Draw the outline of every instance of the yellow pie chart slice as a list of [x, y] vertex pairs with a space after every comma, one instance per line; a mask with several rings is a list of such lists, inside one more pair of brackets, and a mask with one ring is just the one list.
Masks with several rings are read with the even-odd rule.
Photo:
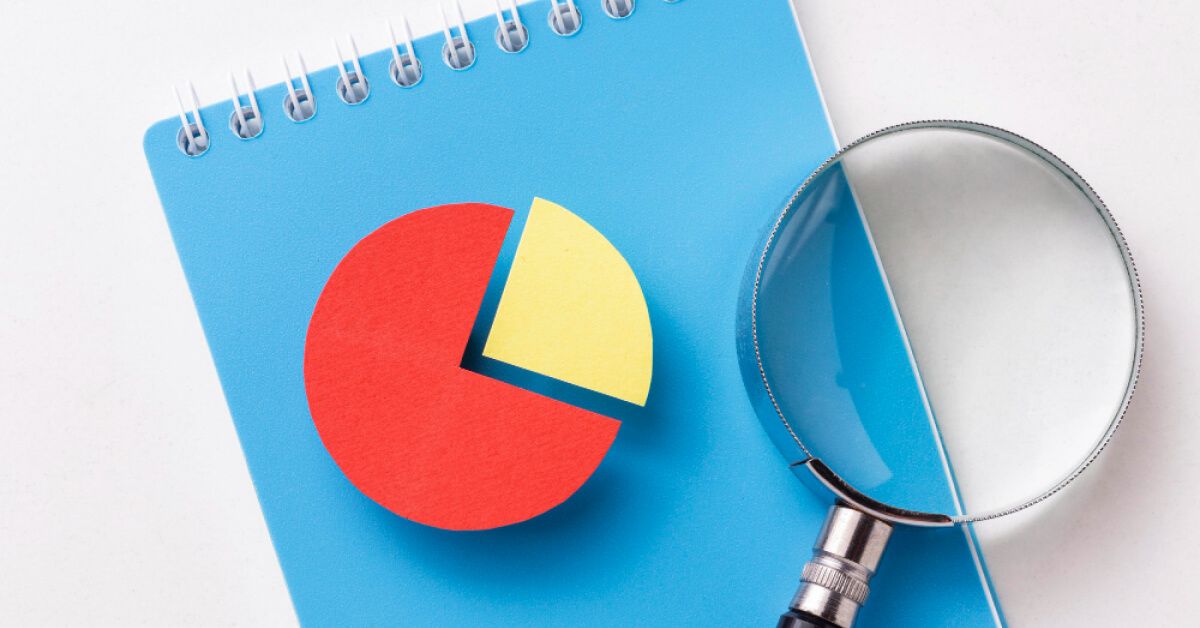
[[646, 403], [652, 375], [652, 334], [646, 302], [640, 286], [627, 261], [604, 236], [584, 220], [559, 205], [535, 197], [483, 351], [484, 356], [638, 405]]

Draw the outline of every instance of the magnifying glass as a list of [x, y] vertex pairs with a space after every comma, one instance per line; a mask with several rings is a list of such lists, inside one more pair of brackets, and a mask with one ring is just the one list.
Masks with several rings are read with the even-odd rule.
[[760, 420], [795, 472], [835, 500], [780, 627], [851, 627], [895, 525], [952, 526], [1004, 516], [1043, 501], [1077, 478], [1097, 457], [1114, 434], [1129, 403], [1140, 370], [1143, 330], [1141, 292], [1130, 252], [1110, 213], [1089, 185], [1063, 161], [1027, 139], [995, 127], [962, 121], [929, 121], [886, 128], [854, 142], [826, 161], [787, 201], [750, 261], [739, 311], [738, 343], [745, 380]]

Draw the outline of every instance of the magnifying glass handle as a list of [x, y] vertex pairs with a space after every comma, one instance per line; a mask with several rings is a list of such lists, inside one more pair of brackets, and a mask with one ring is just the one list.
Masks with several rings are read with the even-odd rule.
[[869, 582], [877, 567], [892, 532], [890, 524], [844, 504], [838, 503], [831, 508], [813, 549], [813, 558], [805, 565], [801, 578], [801, 583], [790, 605], [790, 609], [780, 617], [777, 628], [852, 628], [858, 611], [865, 602], [869, 592]]
[[838, 628], [836, 625], [816, 617], [794, 610], [790, 610], [782, 615], [781, 615], [776, 628]]

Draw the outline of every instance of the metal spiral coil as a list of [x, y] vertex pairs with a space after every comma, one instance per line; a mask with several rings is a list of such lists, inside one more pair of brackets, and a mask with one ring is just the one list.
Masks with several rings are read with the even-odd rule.
[[[228, 127], [238, 140], [248, 141], [259, 137], [265, 130], [265, 120], [257, 100], [255, 82], [248, 69], [244, 71], [245, 91], [241, 89], [236, 78], [230, 74], [232, 110]], [[191, 100], [186, 103], [178, 88], [174, 92], [179, 111], [180, 127], [175, 140], [179, 149], [185, 156], [198, 157], [208, 152], [212, 138], [201, 116], [199, 99], [192, 83], [187, 83], [184, 90]], [[464, 71], [475, 65], [476, 45], [470, 38], [459, 0], [454, 0], [453, 23], [448, 17], [444, 6], [440, 5], [444, 42], [441, 52], [442, 61], [453, 70]], [[335, 39], [333, 45], [337, 60], [338, 77], [334, 87], [341, 101], [347, 105], [359, 105], [370, 97], [371, 85], [360, 64], [360, 55], [353, 37], [347, 37], [349, 57]], [[298, 72], [294, 72], [287, 58], [283, 58], [287, 93], [282, 104], [285, 116], [293, 123], [304, 123], [316, 117], [316, 103], [307, 68], [299, 51], [295, 52]], [[411, 29], [407, 19], [402, 19], [402, 40], [398, 42], [395, 30], [390, 22], [386, 25], [391, 44], [390, 80], [397, 86], [408, 89], [417, 86], [423, 78], [423, 66], [415, 51]], [[522, 19], [515, 0], [505, 0], [506, 7], [501, 5], [501, 0], [494, 0], [497, 25], [493, 40], [499, 49], [510, 54], [520, 53], [528, 47], [531, 37], [530, 29]], [[565, 38], [575, 35], [582, 29], [582, 14], [575, 0], [551, 0], [547, 21], [552, 32]], [[608, 18], [621, 21], [633, 15], [636, 0], [595, 0]], [[680, 0], [662, 0], [673, 5]]]

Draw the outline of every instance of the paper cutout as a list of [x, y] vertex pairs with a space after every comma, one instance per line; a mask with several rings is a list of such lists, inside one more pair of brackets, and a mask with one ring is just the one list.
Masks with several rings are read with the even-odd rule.
[[646, 302], [637, 279], [625, 259], [603, 235], [584, 220], [559, 205], [535, 197], [482, 355], [639, 405], [645, 405], [652, 377], [652, 334]]
[[324, 445], [349, 480], [367, 496], [398, 515], [434, 527], [457, 530], [495, 528], [529, 519], [565, 501], [593, 473], [615, 438], [620, 422], [462, 369], [459, 364], [513, 213], [510, 209], [482, 204], [459, 204], [424, 209], [389, 222], [360, 241], [339, 263], [320, 295], [307, 332], [304, 375], [311, 414]]

